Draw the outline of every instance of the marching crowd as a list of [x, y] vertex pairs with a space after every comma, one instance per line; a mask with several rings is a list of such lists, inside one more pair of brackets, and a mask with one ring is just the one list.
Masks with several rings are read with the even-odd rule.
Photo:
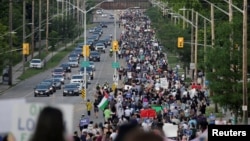
[[[162, 48], [156, 38], [154, 30], [152, 31], [150, 19], [138, 10], [136, 12], [123, 14], [120, 18], [120, 20], [124, 29], [121, 34], [119, 43], [120, 49], [118, 53], [118, 59], [125, 59], [126, 65], [118, 69], [119, 80], [123, 80], [124, 88], [117, 88], [114, 92], [107, 84], [102, 86], [98, 85], [94, 103], [94, 112], [98, 113], [101, 101], [106, 97], [108, 99], [108, 103], [103, 110], [104, 119], [104, 123], [97, 123], [95, 124], [83, 115], [82, 122], [80, 120], [80, 129], [83, 135], [81, 138], [82, 141], [116, 141], [126, 139], [125, 134], [133, 128], [140, 127], [143, 131], [148, 132], [155, 131], [165, 140], [192, 140], [199, 136], [206, 135], [207, 124], [215, 124], [216, 117], [212, 112], [208, 119], [205, 115], [206, 108], [209, 104], [209, 99], [206, 91], [202, 89], [194, 89], [194, 91], [190, 91], [190, 84], [185, 84], [182, 77], [178, 77], [178, 65], [176, 68], [172, 68], [168, 65], [167, 54], [162, 52]], [[168, 131], [173, 129], [164, 128], [166, 124], [177, 125], [176, 135], [166, 135]], [[124, 129], [123, 126], [129, 126]], [[164, 85], [161, 81], [165, 81]]]

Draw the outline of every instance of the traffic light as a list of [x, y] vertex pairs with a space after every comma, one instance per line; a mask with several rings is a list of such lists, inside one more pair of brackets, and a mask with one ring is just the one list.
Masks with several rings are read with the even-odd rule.
[[29, 43], [23, 43], [22, 51], [23, 55], [28, 55], [29, 53]]
[[82, 55], [88, 57], [89, 57], [90, 53], [90, 50], [89, 45], [84, 45], [82, 49]]
[[183, 48], [184, 46], [184, 38], [182, 37], [178, 37], [177, 46], [179, 48]]
[[81, 92], [81, 96], [84, 100], [86, 96], [86, 90], [83, 88]]
[[112, 50], [114, 51], [118, 51], [119, 49], [118, 41], [114, 40], [112, 43]]

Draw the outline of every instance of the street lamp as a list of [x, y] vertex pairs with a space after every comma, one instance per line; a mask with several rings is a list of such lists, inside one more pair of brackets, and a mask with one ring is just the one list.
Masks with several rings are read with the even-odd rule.
[[[85, 48], [84, 46], [86, 46], [86, 38], [87, 39], [86, 35], [87, 37], [86, 32], [87, 34], [86, 23], [87, 19], [86, 18], [87, 13], [94, 9], [98, 6], [105, 2], [109, 2], [112, 0], [105, 0], [99, 3], [92, 7], [88, 10], [86, 10], [86, 5], [84, 5], [84, 10], [83, 10], [80, 8], [76, 6], [68, 1], [62, 0], [56, 0], [59, 2], [65, 2], [69, 4], [71, 6], [72, 6], [84, 14], [84, 44], [83, 48], [84, 47], [84, 52], [86, 52], [86, 47]], [[86, 90], [87, 88], [87, 71], [86, 69], [88, 68], [84, 67], [84, 89]], [[87, 57], [85, 53], [84, 58], [84, 62], [88, 61], [87, 60]], [[85, 94], [87, 97], [87, 90], [86, 92], [85, 90]]]

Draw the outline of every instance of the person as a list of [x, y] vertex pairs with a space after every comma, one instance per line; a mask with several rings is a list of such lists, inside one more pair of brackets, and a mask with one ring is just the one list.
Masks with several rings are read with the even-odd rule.
[[112, 57], [113, 53], [113, 51], [111, 47], [110, 50], [110, 55], [109, 53], [110, 57]]
[[13, 134], [11, 133], [9, 133], [3, 137], [1, 141], [16, 141], [16, 140]]
[[94, 105], [94, 109], [95, 117], [98, 118], [98, 114], [99, 110], [98, 106], [99, 102], [97, 98], [95, 98], [95, 100], [93, 104]]
[[87, 113], [89, 117], [91, 115], [92, 105], [92, 104], [89, 99], [88, 99], [86, 103]]
[[111, 117], [112, 112], [111, 112], [110, 108], [106, 108], [104, 111], [104, 115], [105, 121], [108, 121]]
[[78, 132], [76, 131], [75, 130], [74, 135], [73, 137], [74, 141], [80, 141], [80, 137], [78, 136]]
[[79, 122], [79, 126], [81, 133], [84, 128], [84, 126], [88, 125], [89, 123], [89, 119], [90, 118], [86, 117], [85, 116], [83, 113]]
[[65, 131], [63, 116], [62, 112], [59, 109], [51, 107], [45, 107], [40, 113], [38, 117], [38, 119], [35, 130], [33, 134], [30, 139], [30, 141], [65, 141], [64, 135]]

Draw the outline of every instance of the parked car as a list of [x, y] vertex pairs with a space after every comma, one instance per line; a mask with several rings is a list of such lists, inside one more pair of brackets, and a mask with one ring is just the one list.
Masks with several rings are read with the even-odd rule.
[[65, 76], [65, 73], [63, 68], [59, 67], [60, 68], [55, 68], [52, 72], [52, 76], [57, 75], [61, 75]]
[[50, 90], [50, 86], [47, 84], [39, 84], [35, 86], [34, 91], [34, 97], [36, 97], [40, 95], [46, 96], [50, 96], [51, 92]]
[[44, 61], [40, 59], [32, 59], [30, 62], [30, 63], [29, 67], [32, 68], [39, 68], [40, 69], [44, 67]]
[[62, 68], [63, 68], [64, 72], [67, 73], [67, 72], [71, 72], [71, 68], [69, 64], [67, 63], [63, 63], [59, 66]]
[[76, 84], [68, 83], [70, 84], [66, 84], [63, 89], [63, 96], [69, 95], [74, 96], [79, 96], [80, 92], [78, 86]]
[[77, 60], [69, 60], [68, 63], [70, 66], [70, 67], [74, 68], [72, 67], [78, 67], [79, 65], [79, 61]]
[[96, 51], [105, 53], [105, 49], [106, 49], [104, 44], [102, 43], [96, 43], [95, 46]]
[[89, 33], [91, 33], [95, 31], [96, 27], [91, 28], [89, 29]]
[[52, 78], [57, 79], [58, 79], [62, 82], [60, 83], [63, 84], [65, 83], [65, 77], [63, 75], [57, 74], [55, 76], [54, 74]]
[[96, 61], [100, 62], [100, 53], [96, 51], [92, 51], [90, 52], [89, 61]]

